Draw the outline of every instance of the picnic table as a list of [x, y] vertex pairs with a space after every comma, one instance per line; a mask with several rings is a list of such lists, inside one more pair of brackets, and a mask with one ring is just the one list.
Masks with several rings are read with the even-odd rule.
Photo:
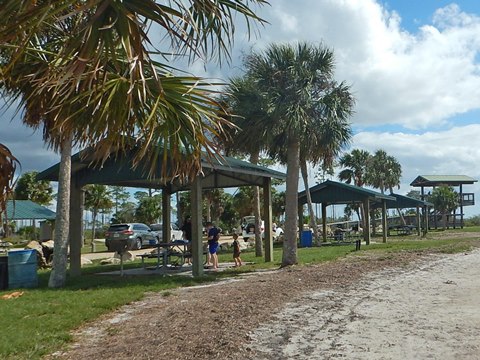
[[[191, 253], [187, 250], [188, 241], [184, 240], [175, 240], [175, 241], [163, 243], [158, 243], [152, 246], [157, 249], [157, 251], [138, 255], [137, 256], [142, 258], [142, 267], [146, 269], [145, 262], [145, 258], [153, 258], [157, 259], [157, 261], [155, 269], [159, 269], [161, 265], [163, 270], [167, 269], [167, 265], [169, 264], [177, 266], [182, 266], [184, 263], [186, 258], [191, 257]], [[172, 261], [172, 258], [175, 258], [175, 261]]]
[[395, 231], [397, 235], [410, 235], [415, 228], [415, 226], [409, 225], [394, 225], [389, 227], [389, 232], [394, 231]]

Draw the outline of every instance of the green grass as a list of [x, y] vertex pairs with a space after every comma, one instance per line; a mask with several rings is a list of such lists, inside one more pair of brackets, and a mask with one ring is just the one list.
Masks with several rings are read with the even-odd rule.
[[[171, 289], [182, 286], [189, 286], [227, 276], [233, 276], [245, 272], [268, 268], [279, 268], [282, 252], [281, 248], [274, 247], [274, 263], [264, 263], [263, 258], [255, 257], [254, 251], [243, 251], [242, 260], [254, 264], [248, 265], [196, 279], [180, 276], [115, 276], [97, 275], [96, 273], [119, 269], [118, 265], [99, 265], [98, 261], [82, 270], [82, 277], [69, 279], [66, 287], [62, 289], [48, 289], [47, 284], [50, 271], [39, 271], [39, 289], [26, 289], [24, 295], [16, 299], [0, 300], [0, 359], [38, 359], [47, 354], [60, 349], [71, 340], [70, 332], [79, 326], [119, 307], [142, 298], [146, 292], [158, 292], [167, 297], [172, 295]], [[299, 265], [333, 261], [351, 254], [360, 254], [368, 252], [379, 252], [390, 253], [400, 251], [420, 251], [428, 249], [446, 253], [466, 251], [473, 246], [478, 246], [479, 241], [474, 236], [464, 239], [434, 239], [420, 240], [414, 237], [404, 237], [390, 240], [385, 244], [380, 243], [364, 246], [360, 252], [354, 252], [354, 245], [342, 246], [326, 246], [318, 248], [298, 248]], [[232, 262], [231, 251], [218, 255], [221, 262]], [[125, 264], [125, 269], [139, 267], [139, 261]], [[1, 296], [12, 291], [2, 291]]]

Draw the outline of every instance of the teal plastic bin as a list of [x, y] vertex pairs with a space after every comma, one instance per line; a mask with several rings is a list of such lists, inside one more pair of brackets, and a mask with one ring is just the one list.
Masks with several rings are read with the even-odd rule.
[[313, 240], [312, 232], [309, 230], [303, 230], [301, 234], [301, 241], [300, 243], [301, 247], [312, 247], [312, 238]]
[[19, 288], [32, 288], [38, 286], [37, 263], [37, 254], [36, 250], [12, 250], [8, 252], [8, 283], [10, 289]]

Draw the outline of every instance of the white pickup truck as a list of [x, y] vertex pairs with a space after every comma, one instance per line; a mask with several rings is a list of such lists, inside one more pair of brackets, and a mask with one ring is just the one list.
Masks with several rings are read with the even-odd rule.
[[[242, 218], [241, 228], [240, 226], [242, 238], [243, 236], [244, 241], [248, 241], [255, 238], [255, 216], [246, 216]], [[283, 229], [275, 226], [273, 230], [273, 240], [276, 240], [279, 236], [283, 234]], [[264, 222], [262, 219], [260, 222], [260, 232], [263, 239], [264, 236]]]

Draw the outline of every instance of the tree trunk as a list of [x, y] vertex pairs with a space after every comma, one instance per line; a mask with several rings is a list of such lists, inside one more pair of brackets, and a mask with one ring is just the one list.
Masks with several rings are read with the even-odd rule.
[[[255, 251], [256, 257], [263, 257], [263, 246], [261, 232], [261, 222], [260, 189], [258, 186], [254, 186], [254, 203], [253, 210], [255, 218]], [[258, 164], [259, 156], [259, 152], [253, 152], [250, 157], [250, 162], [253, 164]]]
[[263, 257], [263, 244], [261, 230], [261, 222], [260, 199], [260, 189], [258, 186], [254, 186], [254, 204], [255, 228], [255, 251], [256, 257]]
[[285, 231], [283, 247], [282, 263], [282, 267], [297, 264], [297, 233], [298, 211], [298, 192], [299, 170], [299, 144], [297, 139], [289, 141], [287, 149], [287, 171], [286, 188], [285, 225]]
[[360, 206], [360, 214], [361, 216], [360, 221], [362, 225], [362, 228], [365, 229], [366, 227], [366, 223], [365, 208], [363, 203], [361, 203]]
[[92, 216], [92, 239], [91, 248], [91, 252], [95, 252], [95, 240], [96, 226], [96, 222], [97, 212], [94, 208]]
[[63, 287], [66, 282], [67, 261], [68, 253], [69, 220], [70, 204], [71, 161], [72, 143], [73, 135], [69, 134], [63, 141], [61, 145], [61, 156], [59, 174], [57, 202], [55, 227], [53, 260], [51, 273], [48, 285], [51, 288]]
[[307, 205], [309, 214], [310, 222], [310, 226], [313, 231], [314, 238], [316, 242], [319, 247], [321, 244], [321, 239], [318, 235], [318, 231], [316, 221], [315, 215], [312, 203], [311, 196], [309, 189], [308, 177], [307, 164], [306, 160], [302, 159], [300, 162], [300, 168], [303, 180], [307, 198]]
[[206, 218], [208, 222], [210, 222], [212, 221], [211, 214], [211, 207], [212, 205], [211, 194], [207, 192], [206, 197], [207, 204], [206, 211], [207, 211]]

